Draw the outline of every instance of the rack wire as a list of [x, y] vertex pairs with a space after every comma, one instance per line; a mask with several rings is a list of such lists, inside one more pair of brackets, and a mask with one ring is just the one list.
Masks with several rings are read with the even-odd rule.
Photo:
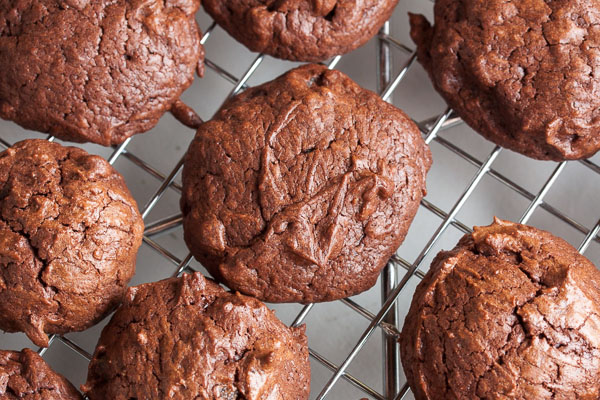
[[[526, 201], [528, 206], [523, 210], [519, 223], [528, 223], [537, 210], [543, 210], [583, 236], [578, 249], [584, 254], [592, 243], [600, 243], [600, 220], [586, 226], [559, 208], [546, 201], [547, 196], [569, 163], [559, 162], [539, 190], [533, 192], [493, 166], [503, 150], [496, 146], [484, 157], [479, 157], [439, 134], [463, 123], [449, 108], [442, 113], [416, 122], [428, 144], [435, 143], [458, 157], [476, 169], [449, 211], [444, 211], [444, 207], [425, 197], [420, 207], [437, 218], [436, 227], [412, 262], [398, 254], [394, 255], [382, 273], [381, 286], [381, 306], [375, 314], [352, 299], [340, 300], [341, 304], [367, 321], [368, 325], [350, 351], [344, 354], [342, 363], [334, 362], [314, 348], [310, 348], [311, 363], [318, 363], [333, 374], [322, 387], [313, 387], [312, 397], [319, 400], [332, 397], [332, 390], [344, 380], [368, 397], [382, 400], [410, 398], [410, 390], [403, 377], [397, 342], [401, 326], [400, 309], [408, 309], [406, 302], [400, 304], [399, 298], [409, 289], [409, 280], [420, 280], [424, 275], [424, 261], [429, 258], [450, 226], [462, 233], [470, 233], [471, 227], [457, 218], [485, 177], [489, 177]], [[131, 139], [127, 139], [122, 145], [115, 147], [107, 159], [112, 165], [119, 160], [126, 160], [136, 167], [140, 176], [147, 176], [160, 183], [141, 209], [146, 224], [144, 244], [157, 253], [173, 266], [172, 275], [179, 276], [185, 272], [194, 272], [197, 268], [192, 265], [193, 257], [188, 253], [183, 259], [154, 238], [181, 226], [182, 218], [179, 213], [153, 221], [148, 221], [151, 212], [168, 191], [181, 192], [181, 186], [176, 179], [183, 165], [181, 158], [167, 175], [128, 149]], [[377, 80], [379, 95], [388, 102], [394, 94], [402, 96], [397, 89], [415, 65], [416, 57], [413, 48], [390, 35], [389, 21], [382, 29], [377, 37]], [[380, 391], [349, 372], [349, 368], [370, 338], [379, 331], [382, 336], [383, 363], [381, 367], [382, 387]], [[260, 53], [252, 61], [241, 76], [237, 77], [225, 66], [207, 59], [205, 64], [220, 77], [234, 85], [227, 98], [248, 87], [248, 82], [266, 58]], [[60, 342], [67, 348], [89, 361], [92, 355], [73, 339], [64, 336], [54, 335], [50, 337], [48, 348], [40, 348], [37, 353], [44, 355], [49, 348]], [[301, 308], [291, 325], [296, 326], [306, 322], [315, 305], [309, 304]], [[593, 173], [594, 177], [600, 179], [600, 164], [591, 160], [569, 162], [578, 163]], [[397, 52], [406, 59], [393, 76], [392, 62]], [[205, 29], [202, 41], [203, 45], [210, 39], [217, 24], [213, 22]], [[328, 68], [335, 68], [342, 57], [338, 56], [329, 61]], [[0, 134], [0, 147], [5, 148], [13, 145]], [[600, 218], [599, 209], [589, 211]]]

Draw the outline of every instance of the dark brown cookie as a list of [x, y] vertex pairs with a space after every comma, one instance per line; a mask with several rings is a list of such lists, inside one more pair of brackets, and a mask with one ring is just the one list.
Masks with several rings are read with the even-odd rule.
[[195, 69], [202, 65], [203, 51], [194, 15], [199, 6], [199, 0], [65, 0], [8, 0], [0, 2], [0, 117], [14, 121], [25, 128], [50, 133], [65, 140], [113, 145], [120, 143], [132, 135], [150, 130], [192, 82]]
[[80, 400], [84, 398], [69, 381], [54, 371], [50, 367], [38, 354], [29, 349], [25, 349], [21, 352], [0, 350], [0, 400]]
[[82, 388], [91, 400], [166, 399], [198, 399], [297, 400], [308, 399], [310, 374], [307, 343], [304, 327], [288, 328], [264, 304], [253, 298], [227, 292], [215, 283], [197, 273], [130, 288], [127, 299], [104, 329], [89, 367], [88, 381]]
[[374, 35], [391, 15], [399, 0], [367, 0], [363, 1], [349, 0], [204, 0], [203, 5], [206, 11], [227, 31], [236, 39], [253, 51], [265, 53], [280, 58], [299, 61], [321, 61], [338, 54], [345, 54], [364, 44]]
[[143, 223], [135, 201], [131, 196], [121, 175], [101, 157], [91, 155], [80, 149], [40, 140], [25, 140], [0, 153], [0, 329], [11, 332], [22, 331], [38, 346], [48, 346], [47, 334], [84, 330], [99, 321], [118, 305], [124, 295], [127, 283], [135, 272], [136, 255], [142, 239]]
[[411, 15], [412, 36], [418, 47], [418, 58], [428, 71], [436, 88], [449, 104], [470, 126], [488, 139], [502, 146], [533, 158], [556, 160], [587, 158], [600, 150], [600, 17], [599, 3], [582, 0], [527, 0], [503, 1], [438, 0], [435, 4], [435, 25], [433, 29], [423, 16]]
[[438, 254], [425, 278], [418, 286], [402, 332], [401, 349], [403, 367], [416, 399], [598, 399], [600, 395], [600, 273], [593, 264], [563, 240], [541, 230], [496, 219], [491, 226], [475, 228], [474, 233], [463, 237], [455, 249]]
[[291, 71], [271, 82], [248, 90], [227, 102], [213, 120], [201, 126], [187, 153], [183, 174], [182, 205], [185, 239], [194, 256], [217, 278], [233, 289], [269, 302], [312, 302], [333, 300], [360, 293], [375, 284], [379, 272], [403, 240], [425, 190], [425, 177], [431, 163], [430, 152], [413, 122], [401, 111], [355, 83], [341, 72], [329, 70], [320, 65], [307, 65]]

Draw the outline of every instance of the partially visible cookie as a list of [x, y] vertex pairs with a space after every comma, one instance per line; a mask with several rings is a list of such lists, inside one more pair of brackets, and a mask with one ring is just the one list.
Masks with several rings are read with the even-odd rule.
[[593, 156], [600, 148], [600, 6], [598, 2], [582, 0], [525, 0], [503, 1], [440, 0], [435, 2], [435, 23], [433, 27], [421, 16], [411, 15], [411, 34], [418, 47], [418, 58], [430, 75], [436, 88], [454, 110], [476, 131], [497, 144], [536, 159], [551, 160], [579, 159]]
[[27, 348], [20, 352], [0, 350], [0, 399], [5, 400], [80, 400], [84, 398], [69, 381], [54, 371], [50, 367], [38, 354]]
[[132, 135], [146, 131], [155, 126], [164, 112], [169, 111], [185, 89], [191, 85], [195, 69], [201, 71], [203, 56], [199, 30], [195, 21], [195, 13], [199, 7], [199, 0], [98, 0], [94, 1], [84, 0], [8, 0], [0, 2], [0, 117], [14, 121], [25, 128], [53, 134], [62, 139], [78, 142], [92, 142], [108, 146], [120, 143]]
[[532, 227], [496, 220], [491, 226], [476, 227], [473, 233], [464, 236], [453, 250], [438, 254], [429, 271], [417, 288], [402, 331], [401, 344], [402, 363], [416, 400], [461, 399], [600, 399], [600, 273], [593, 264], [562, 239]]
[[431, 154], [416, 125], [400, 110], [382, 100], [375, 94], [360, 87], [343, 73], [312, 64], [295, 69], [270, 82], [250, 89], [228, 101], [212, 120], [201, 126], [188, 150], [183, 171], [183, 190], [181, 203], [186, 243], [196, 258], [218, 279], [233, 289], [269, 302], [313, 302], [334, 300], [358, 294], [374, 285], [381, 270], [402, 242], [425, 191], [425, 178], [431, 163]]
[[103, 158], [89, 154], [83, 150], [41, 140], [25, 140], [0, 153], [0, 329], [11, 332], [24, 331], [37, 346], [48, 346], [47, 334], [81, 331], [98, 322], [120, 303], [128, 282], [134, 274], [137, 251], [141, 243], [143, 231], [143, 223], [136, 204], [119, 173]]
[[288, 328], [260, 301], [240, 294], [227, 292], [215, 283], [197, 273], [130, 288], [127, 298], [104, 329], [89, 367], [87, 382], [82, 388], [90, 400], [167, 399], [184, 400], [191, 399], [306, 400], [309, 395], [310, 368], [304, 327]]
[[385, 21], [389, 19], [398, 0], [254, 0], [204, 0], [203, 5], [206, 11], [228, 32], [236, 39], [253, 51], [266, 53], [275, 57], [298, 61], [321, 61], [338, 54], [345, 54], [364, 44], [378, 31]]

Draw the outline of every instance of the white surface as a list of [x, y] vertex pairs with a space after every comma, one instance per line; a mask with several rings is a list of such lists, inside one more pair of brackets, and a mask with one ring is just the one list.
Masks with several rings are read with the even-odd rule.
[[[342, 363], [369, 322], [340, 302], [316, 305], [307, 319], [310, 346], [334, 363]], [[587, 228], [592, 229], [600, 216], [600, 175], [578, 162], [570, 162], [546, 197], [546, 202]], [[531, 202], [487, 174], [458, 215], [458, 219], [468, 226], [489, 224], [494, 215], [517, 221]], [[127, 149], [167, 176], [183, 154], [194, 132], [177, 123], [170, 115], [165, 115], [155, 129], [132, 140]], [[428, 179], [428, 200], [446, 212], [451, 209], [476, 171], [475, 167], [435, 141], [432, 146], [434, 164]], [[446, 105], [433, 90], [422, 68], [415, 64], [393, 94], [394, 102], [417, 121], [442, 113]], [[557, 164], [531, 160], [504, 149], [491, 167], [536, 195]], [[205, 78], [197, 80], [182, 98], [205, 119], [210, 118], [234, 86], [207, 67]], [[207, 57], [237, 77], [241, 77], [256, 56], [234, 41], [221, 28], [216, 28], [206, 44]], [[382, 388], [381, 334], [378, 329], [349, 368], [349, 372], [379, 392]], [[376, 90], [376, 47], [373, 39], [367, 45], [344, 57], [337, 67], [366, 88]], [[413, 262], [442, 220], [422, 206], [398, 255]], [[43, 357], [78, 386], [85, 381], [87, 361], [57, 340]], [[137, 273], [131, 284], [154, 281], [171, 276], [177, 268], [144, 243], [138, 256]], [[122, 156], [115, 165], [124, 176], [141, 209], [161, 183]], [[463, 149], [480, 161], [486, 158], [494, 146], [463, 125], [442, 132], [440, 136]], [[401, 1], [392, 19], [392, 35], [413, 47], [408, 37], [407, 11], [424, 12], [431, 17], [432, 2], [423, 0]], [[538, 207], [531, 220], [531, 224], [551, 231], [578, 247], [585, 235]], [[253, 85], [266, 81], [296, 65], [267, 57], [249, 81]], [[149, 224], [161, 218], [179, 213], [178, 193], [169, 189], [145, 221]], [[188, 254], [182, 239], [182, 229], [178, 229], [154, 239], [180, 259]], [[452, 226], [446, 230], [422, 264], [426, 268], [437, 251], [452, 248], [462, 233]], [[2, 121], [0, 125], [0, 136], [11, 143], [25, 138], [45, 136], [23, 130], [14, 124]], [[85, 332], [66, 335], [91, 354], [103, 323]], [[327, 398], [336, 399], [358, 399], [367, 395], [341, 379]], [[33, 346], [23, 334], [0, 334], [0, 349], [19, 349]], [[331, 372], [312, 359], [313, 399], [331, 376]], [[376, 287], [354, 299], [375, 314], [380, 307], [380, 289]], [[300, 309], [299, 305], [273, 305], [283, 322], [291, 323]], [[399, 298], [402, 319], [407, 310], [417, 279], [413, 277]], [[401, 69], [408, 56], [392, 47], [394, 62], [393, 76]], [[600, 246], [594, 241], [585, 254], [597, 265], [600, 261]], [[83, 145], [86, 150], [107, 157], [113, 150], [94, 145]], [[201, 11], [197, 17], [203, 31], [210, 25], [210, 19]]]

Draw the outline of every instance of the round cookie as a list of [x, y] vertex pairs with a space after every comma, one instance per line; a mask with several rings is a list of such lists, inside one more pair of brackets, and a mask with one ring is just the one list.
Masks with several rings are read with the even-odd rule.
[[166, 2], [157, 0], [64, 0], [6, 0], [0, 6], [0, 117], [13, 121], [26, 128], [52, 134], [62, 139], [78, 142], [92, 142], [108, 146], [121, 143], [130, 136], [146, 131], [155, 126], [163, 113], [171, 109], [185, 89], [190, 86], [196, 69], [201, 73], [203, 54], [199, 30], [193, 16], [199, 7], [199, 0], [175, 0]]
[[401, 335], [401, 355], [405, 372], [416, 399], [597, 399], [600, 395], [600, 273], [593, 264], [563, 240], [538, 229], [496, 219], [491, 226], [475, 228], [474, 233], [464, 236], [453, 250], [438, 254], [429, 271], [417, 288]]
[[83, 330], [98, 322], [118, 305], [135, 270], [136, 255], [142, 239], [143, 223], [136, 204], [119, 173], [102, 158], [73, 147], [68, 147], [42, 140], [25, 140], [0, 153], [0, 329], [10, 332], [23, 331], [38, 346], [48, 346], [47, 334], [64, 333]]
[[227, 292], [215, 283], [196, 273], [135, 287], [129, 289], [127, 298], [104, 329], [89, 367], [87, 382], [82, 388], [90, 400], [160, 399], [265, 399], [296, 400], [309, 399], [310, 368], [305, 327], [287, 328], [264, 304], [253, 298]]
[[51, 369], [49, 365], [36, 353], [27, 348], [20, 352], [0, 350], [0, 399], [5, 400], [76, 400], [83, 400], [82, 396], [70, 382], [62, 376]]
[[418, 47], [418, 58], [430, 75], [436, 89], [465, 122], [482, 135], [497, 144], [536, 159], [551, 160], [579, 159], [589, 157], [600, 149], [600, 36], [600, 7], [598, 3], [580, 0], [530, 0], [502, 1], [440, 0], [435, 2], [435, 26], [431, 27], [423, 16], [411, 15], [411, 34]]
[[333, 56], [350, 52], [368, 41], [390, 17], [399, 0], [368, 0], [364, 1], [344, 0], [203, 0], [203, 7], [215, 20], [222, 27], [236, 39], [253, 51], [265, 53], [283, 59], [299, 61], [321, 61]]
[[271, 82], [248, 90], [228, 101], [213, 119], [201, 126], [187, 153], [183, 173], [182, 207], [185, 240], [195, 257], [218, 279], [233, 289], [269, 302], [318, 302], [348, 297], [374, 286], [380, 271], [402, 242], [425, 191], [425, 177], [431, 163], [431, 155], [416, 126], [403, 112], [358, 85], [341, 72], [329, 70], [321, 65], [307, 65], [291, 71]]

